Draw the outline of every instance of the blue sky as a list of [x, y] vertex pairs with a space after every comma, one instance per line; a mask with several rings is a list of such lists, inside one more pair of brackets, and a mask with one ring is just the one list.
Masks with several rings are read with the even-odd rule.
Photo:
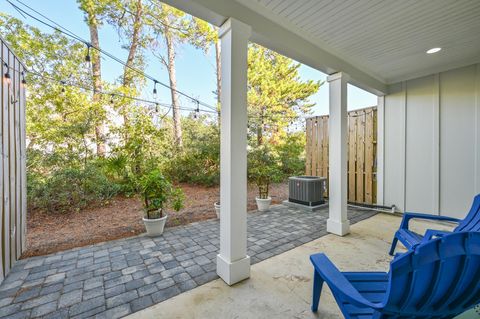
[[[215, 105], [215, 95], [211, 92], [216, 89], [214, 54], [213, 49], [206, 55], [201, 51], [187, 45], [179, 47], [176, 61], [178, 89], [211, 105]], [[84, 21], [83, 13], [74, 0], [42, 0], [40, 6], [40, 1], [30, 0], [22, 0], [22, 1], [83, 38], [89, 39], [88, 28]], [[121, 48], [122, 42], [113, 28], [105, 24], [100, 30], [100, 44], [103, 49], [126, 61], [127, 51]], [[376, 105], [377, 101], [376, 96], [353, 86], [349, 85], [348, 92], [348, 109], [354, 109]], [[328, 114], [328, 84], [324, 83], [315, 95], [311, 97], [311, 101], [316, 103], [313, 114], [318, 115]], [[146, 57], [148, 62], [145, 72], [162, 81], [168, 83], [167, 71], [153, 55], [147, 52]], [[122, 73], [122, 65], [107, 58], [102, 60], [102, 74], [105, 81], [114, 82]], [[38, 22], [30, 18], [25, 19], [4, 0], [0, 4], [0, 11], [14, 16], [31, 25], [38, 27], [46, 32], [53, 32], [48, 27], [44, 27]], [[325, 81], [325, 74], [302, 64], [300, 71], [300, 75], [302, 79], [320, 80]], [[160, 102], [170, 103], [170, 93], [168, 89], [158, 87], [158, 98]], [[152, 89], [148, 88], [144, 97], [151, 99], [150, 93]], [[183, 99], [182, 104], [187, 107], [192, 107], [187, 100]], [[149, 87], [153, 87], [152, 83], [148, 83]]]

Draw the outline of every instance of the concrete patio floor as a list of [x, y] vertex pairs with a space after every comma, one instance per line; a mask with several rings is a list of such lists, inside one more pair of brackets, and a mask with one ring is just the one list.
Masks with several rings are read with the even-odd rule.
[[[219, 220], [209, 220], [184, 226], [167, 229], [162, 236], [155, 238], [141, 236], [112, 241], [90, 246], [77, 248], [50, 255], [25, 259], [18, 262], [0, 286], [0, 318], [30, 318], [34, 317], [55, 318], [119, 318], [138, 311], [204, 284], [212, 280], [217, 279], [215, 261], [219, 246]], [[280, 205], [275, 205], [267, 213], [248, 213], [248, 252], [254, 264], [326, 235], [327, 207], [314, 213]], [[375, 212], [355, 209], [347, 211], [352, 224], [375, 215]]]
[[[319, 252], [325, 252], [342, 271], [354, 270], [379, 271], [387, 271], [392, 257], [388, 253], [393, 235], [401, 220], [399, 216], [381, 213], [351, 226], [351, 234], [344, 237], [328, 235], [307, 243], [296, 248], [253, 265], [251, 271], [251, 278], [230, 287], [219, 279], [211, 282], [129, 316], [128, 319], [145, 318], [249, 318], [343, 318], [327, 286], [323, 290], [318, 314], [313, 314], [310, 309], [313, 270], [309, 260], [309, 255]], [[412, 228], [420, 232], [433, 226], [439, 229], [451, 229], [448, 225], [412, 221]], [[472, 310], [465, 318], [480, 318]]]

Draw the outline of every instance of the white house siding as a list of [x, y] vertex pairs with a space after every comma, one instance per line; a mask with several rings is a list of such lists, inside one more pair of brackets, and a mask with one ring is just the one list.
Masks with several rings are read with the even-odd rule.
[[385, 96], [384, 195], [384, 205], [396, 205], [400, 211], [416, 211], [458, 217], [464, 217], [470, 206], [473, 196], [480, 192], [480, 63], [469, 66], [395, 84], [389, 87], [389, 95]]

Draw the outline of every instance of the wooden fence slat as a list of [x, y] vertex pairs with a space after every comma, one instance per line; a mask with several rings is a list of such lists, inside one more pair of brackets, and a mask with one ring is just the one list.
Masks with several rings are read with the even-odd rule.
[[317, 134], [318, 128], [318, 123], [316, 117], [313, 121], [312, 126], [312, 147], [311, 145], [312, 157], [311, 169], [313, 177], [314, 175], [315, 177], [317, 173], [318, 159], [318, 150], [317, 146], [318, 142]]
[[317, 160], [316, 158], [317, 163], [316, 168], [312, 175], [316, 176], [320, 176], [321, 175], [322, 163], [322, 151], [321, 147], [323, 130], [321, 121], [319, 117], [315, 118], [316, 127], [315, 138], [317, 142], [315, 148], [316, 146], [316, 154]]
[[365, 133], [366, 131], [365, 142], [365, 202], [373, 203], [373, 176], [374, 154], [373, 142], [374, 140], [373, 132], [374, 124], [373, 126], [374, 117], [373, 110], [368, 110], [366, 112]]
[[317, 146], [317, 163], [318, 161], [317, 168], [317, 175], [315, 176], [323, 176], [324, 162], [323, 158], [324, 158], [323, 150], [324, 136], [323, 137], [324, 129], [324, 123], [322, 117], [317, 117], [317, 125], [318, 129], [317, 136], [318, 141]]
[[[2, 118], [2, 129], [3, 133], [2, 138], [2, 147], [3, 153], [2, 155], [3, 165], [3, 217], [4, 228], [3, 239], [4, 271], [6, 275], [10, 269], [10, 213], [9, 190], [9, 133], [8, 125], [9, 117], [8, 111], [9, 111], [8, 105], [9, 99], [9, 86], [6, 81], [2, 81], [3, 83], [2, 87], [3, 91], [2, 108], [3, 115]], [[2, 55], [3, 61], [8, 61], [8, 49], [3, 44], [2, 49]]]
[[316, 169], [316, 176], [322, 176], [323, 168], [323, 154], [322, 150], [323, 136], [323, 122], [321, 119], [317, 118], [317, 135], [316, 133], [317, 144], [316, 149], [317, 147], [317, 164], [318, 162]]
[[[24, 68], [0, 36], [0, 51], [2, 70], [2, 83], [0, 87], [0, 122], [2, 126], [0, 130], [0, 196], [1, 200], [0, 209], [0, 282], [1, 283], [20, 256], [25, 246], [26, 222], [26, 168], [25, 143], [26, 139], [25, 122], [25, 89], [21, 83], [22, 77], [20, 73]], [[8, 70], [10, 81], [5, 80], [4, 75]]]
[[[9, 97], [8, 103], [9, 115], [8, 126], [9, 134], [9, 177], [10, 199], [10, 267], [13, 267], [14, 262], [17, 258], [16, 253], [16, 241], [15, 237], [16, 229], [16, 198], [15, 175], [15, 128], [14, 105], [15, 98], [14, 94], [15, 84], [15, 79], [14, 72], [10, 71], [11, 75], [11, 82], [8, 95]], [[9, 52], [9, 66], [14, 66], [14, 61], [13, 56], [11, 52]]]
[[364, 174], [365, 152], [365, 116], [364, 111], [358, 111], [356, 120], [357, 138], [357, 154], [356, 177], [356, 202], [364, 202]]
[[311, 168], [311, 163], [312, 159], [311, 152], [312, 139], [311, 134], [311, 129], [312, 119], [307, 119], [306, 122], [306, 175], [312, 175]]
[[[15, 71], [15, 91], [14, 93], [15, 103], [13, 104], [15, 121], [14, 120], [15, 130], [15, 188], [16, 186], [15, 195], [15, 206], [16, 222], [15, 226], [16, 248], [16, 259], [20, 258], [22, 251], [22, 242], [21, 238], [22, 234], [22, 221], [21, 192], [21, 163], [20, 120], [20, 93], [21, 89], [20, 82], [20, 74]], [[15, 57], [15, 70], [20, 69], [20, 65]]]
[[328, 131], [329, 123], [329, 118], [328, 116], [324, 116], [322, 117], [323, 123], [323, 142], [324, 140], [323, 149], [323, 154], [324, 152], [323, 161], [323, 171], [322, 176], [327, 178], [327, 182], [326, 180], [327, 185], [326, 190], [324, 194], [327, 198], [328, 197], [328, 193], [329, 173], [329, 135]]
[[[26, 165], [26, 96], [25, 89], [21, 83], [22, 86], [20, 90], [19, 95], [20, 103], [19, 101], [20, 123], [20, 152], [21, 188], [21, 252], [23, 253], [26, 248], [26, 241], [27, 219], [27, 181], [26, 172], [27, 174]], [[23, 66], [19, 68], [25, 73]]]
[[[348, 135], [347, 139], [348, 145], [348, 200], [352, 202], [372, 204], [376, 202], [376, 114], [376, 106], [362, 110], [352, 111], [348, 112]], [[329, 157], [328, 116], [320, 116], [310, 118], [306, 120], [306, 138], [307, 142], [306, 149], [306, 175], [322, 176], [327, 178], [327, 187], [329, 178], [328, 165]], [[328, 198], [328, 186], [325, 195]], [[317, 126], [313, 125], [317, 120]]]
[[349, 116], [348, 121], [349, 133], [348, 140], [349, 142], [348, 149], [348, 200], [355, 202], [356, 200], [356, 140], [356, 118]]

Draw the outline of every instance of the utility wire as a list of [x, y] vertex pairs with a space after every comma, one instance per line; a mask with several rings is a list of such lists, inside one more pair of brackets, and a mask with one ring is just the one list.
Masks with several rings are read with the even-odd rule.
[[216, 111], [216, 108], [206, 103], [183, 92], [176, 89], [171, 88], [168, 84], [163, 83], [152, 76], [128, 64], [119, 58], [108, 52], [102, 49], [92, 45], [90, 42], [82, 38], [73, 32], [52, 20], [47, 17], [31, 7], [19, 0], [15, 0], [30, 10], [34, 12], [50, 22], [54, 24], [54, 25], [44, 21], [27, 12], [21, 8], [14, 4], [9, 0], [7, 2], [18, 11], [30, 17], [38, 22], [70, 37], [80, 42], [84, 43], [87, 47], [92, 48], [103, 54], [108, 57], [121, 64], [125, 67], [133, 71], [154, 82], [154, 84], [158, 84], [175, 92], [187, 98], [191, 101], [215, 111]]
[[[2, 58], [3, 66], [13, 71], [21, 73], [22, 77], [26, 73], [30, 74], [49, 81], [56, 82], [62, 85], [67, 86], [74, 87], [104, 95], [112, 97], [116, 97], [128, 99], [136, 101], [150, 104], [161, 107], [168, 108], [168, 110], [163, 117], [166, 116], [173, 106], [171, 104], [163, 103], [156, 101], [148, 100], [143, 98], [135, 97], [115, 92], [98, 91], [93, 88], [82, 85], [75, 83], [57, 79], [52, 76], [48, 74], [43, 74], [29, 69], [19, 70], [12, 67]], [[179, 107], [179, 109], [184, 111], [201, 112], [216, 114], [216, 112], [208, 110], [193, 108]]]
[[[104, 55], [112, 59], [127, 68], [154, 82], [154, 84], [158, 84], [175, 92], [187, 98], [191, 101], [197, 104], [197, 108], [193, 109], [180, 107], [180, 110], [185, 110], [199, 112], [204, 112], [218, 114], [218, 110], [212, 106], [176, 89], [171, 88], [168, 84], [163, 83], [152, 76], [136, 68], [129, 65], [119, 58], [108, 52], [93, 45], [88, 41], [46, 16], [20, 0], [14, 0], [38, 15], [50, 22], [50, 23], [44, 21], [27, 12], [13, 3], [9, 0], [6, 0], [9, 4], [17, 10], [20, 14], [24, 14], [42, 24], [47, 26], [52, 29], [64, 34], [77, 41], [84, 43], [88, 48], [92, 48]], [[92, 91], [99, 94], [112, 95], [138, 101], [166, 107], [174, 107], [171, 105], [157, 102], [116, 93], [100, 92], [94, 89], [76, 85], [70, 83], [69, 86], [75, 86], [83, 89]], [[284, 118], [295, 119], [302, 119], [302, 116], [284, 116]], [[211, 110], [211, 111], [199, 109], [199, 105], [203, 106]], [[50, 77], [50, 80], [54, 80], [63, 84], [68, 84], [64, 81], [59, 81]], [[272, 119], [273, 116], [263, 117], [266, 119]], [[26, 70], [28, 72], [34, 74], [35, 72]], [[157, 4], [150, 0], [152, 4], [157, 5]], [[45, 77], [40, 74], [35, 74], [41, 76]]]

